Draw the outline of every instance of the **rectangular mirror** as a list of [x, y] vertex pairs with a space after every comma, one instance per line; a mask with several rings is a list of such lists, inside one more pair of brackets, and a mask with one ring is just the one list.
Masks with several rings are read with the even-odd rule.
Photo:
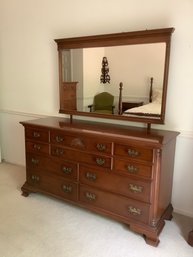
[[[169, 65], [170, 39], [173, 28], [152, 30], [105, 35], [54, 40], [58, 43], [59, 61], [60, 99], [60, 113], [64, 113], [72, 115], [81, 115], [143, 122], [148, 123], [164, 123]], [[108, 60], [108, 74], [110, 79], [110, 83], [101, 83], [101, 77], [102, 61], [104, 57]]]

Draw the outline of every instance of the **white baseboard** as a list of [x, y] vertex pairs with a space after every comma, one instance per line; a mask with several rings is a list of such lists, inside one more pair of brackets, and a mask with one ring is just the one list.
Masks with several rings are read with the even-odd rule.
[[188, 211], [181, 210], [181, 209], [174, 208], [174, 212], [188, 217], [193, 218], [193, 213]]

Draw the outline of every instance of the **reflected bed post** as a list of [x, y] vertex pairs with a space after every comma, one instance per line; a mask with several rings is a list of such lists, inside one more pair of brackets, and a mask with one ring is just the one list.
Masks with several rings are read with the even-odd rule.
[[120, 82], [119, 87], [119, 105], [118, 114], [121, 115], [122, 113], [122, 94], [123, 84], [124, 83]]

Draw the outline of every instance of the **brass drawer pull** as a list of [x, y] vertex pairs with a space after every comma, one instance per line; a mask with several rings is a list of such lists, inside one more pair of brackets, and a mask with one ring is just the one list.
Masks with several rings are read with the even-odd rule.
[[95, 194], [90, 192], [86, 192], [85, 196], [88, 200], [93, 201], [97, 200], [96, 199], [96, 195]]
[[65, 193], [72, 193], [72, 186], [68, 185], [63, 185], [62, 188]]
[[59, 135], [55, 137], [56, 142], [58, 142], [59, 143], [64, 141], [64, 137], [63, 137]]
[[32, 164], [36, 165], [39, 164], [39, 160], [34, 158], [31, 159]]
[[139, 154], [139, 152], [137, 150], [133, 149], [128, 149], [128, 151], [127, 151], [129, 156], [133, 157], [137, 157]]
[[65, 174], [69, 174], [72, 173], [72, 168], [64, 166], [63, 165], [62, 170]]
[[98, 176], [94, 173], [88, 172], [87, 171], [85, 175], [86, 177], [86, 178], [92, 181], [95, 181], [97, 177]]
[[34, 144], [33, 147], [34, 149], [39, 151], [41, 148], [41, 146], [37, 144]]
[[96, 163], [100, 166], [104, 165], [105, 163], [105, 159], [101, 158], [96, 158]]
[[136, 216], [137, 215], [141, 215], [142, 213], [142, 211], [138, 208], [132, 207], [134, 206], [129, 206], [128, 208], [128, 212], [133, 215]]
[[40, 133], [38, 132], [33, 132], [33, 137], [38, 138], [40, 137]]
[[136, 166], [129, 164], [127, 167], [127, 171], [130, 173], [137, 173], [138, 169]]
[[105, 151], [106, 147], [106, 145], [104, 144], [98, 143], [96, 146], [97, 150], [101, 151]]
[[35, 182], [39, 182], [40, 179], [39, 176], [33, 175], [32, 174], [31, 179]]
[[142, 186], [138, 186], [133, 184], [129, 184], [129, 190], [134, 193], [142, 193], [143, 191], [143, 187]]
[[57, 148], [54, 150], [55, 155], [59, 156], [64, 154], [64, 153], [63, 149]]

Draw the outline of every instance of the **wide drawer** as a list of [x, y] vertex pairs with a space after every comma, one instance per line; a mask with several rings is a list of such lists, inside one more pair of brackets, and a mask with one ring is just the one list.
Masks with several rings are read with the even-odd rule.
[[26, 128], [25, 132], [26, 138], [27, 139], [31, 139], [42, 142], [49, 142], [49, 131], [42, 130], [34, 128]]
[[115, 144], [115, 149], [114, 151], [115, 155], [120, 156], [122, 156], [134, 159], [139, 160], [150, 162], [154, 161], [153, 160], [153, 149], [144, 148], [140, 147], [136, 147], [128, 144], [129, 145]]
[[55, 156], [69, 160], [70, 160], [83, 163], [91, 164], [97, 167], [109, 168], [109, 170], [112, 166], [112, 158], [107, 156], [99, 155], [92, 154], [80, 151], [73, 150], [66, 148], [59, 147], [55, 146], [51, 146], [51, 155], [54, 156]]
[[135, 162], [131, 161], [133, 160], [127, 159], [126, 160], [124, 159], [114, 158], [114, 171], [119, 174], [123, 174], [129, 176], [133, 175], [150, 179], [152, 178], [152, 166], [150, 165], [145, 165]]
[[144, 223], [148, 223], [149, 212], [150, 206], [149, 204], [142, 203], [131, 199], [107, 192], [100, 190], [87, 186], [82, 186], [81, 184], [80, 189], [80, 191], [79, 200], [84, 203], [90, 206], [92, 206], [101, 210], [104, 210], [105, 212], [109, 212], [113, 214], [116, 214], [120, 216], [137, 220]]
[[27, 141], [26, 144], [26, 151], [29, 152], [38, 153], [42, 153], [49, 154], [49, 144], [45, 143], [41, 143], [37, 142], [39, 143], [32, 141]]
[[111, 154], [112, 152], [112, 142], [106, 141], [102, 139], [98, 138], [99, 139], [86, 137], [80, 135], [74, 134], [76, 135], [71, 134], [67, 134], [61, 131], [51, 131], [50, 134], [51, 143], [77, 149], [88, 151], [97, 152], [101, 152], [107, 154]]
[[75, 201], [77, 200], [77, 184], [70, 181], [59, 178], [52, 176], [47, 175], [46, 172], [42, 172], [40, 173], [33, 171], [28, 171], [27, 174], [27, 183], [34, 187], [35, 190], [45, 191], [54, 195], [57, 195], [63, 197], [63, 198]]
[[60, 176], [68, 178], [68, 179], [77, 180], [78, 175], [76, 174], [78, 173], [77, 169], [77, 165], [76, 163], [65, 160], [62, 160], [54, 158], [41, 156], [42, 155], [27, 154], [26, 163], [27, 161], [27, 167], [34, 170], [40, 170], [38, 171], [44, 170], [54, 173]]
[[131, 179], [127, 177], [114, 174], [112, 172], [108, 172], [100, 171], [91, 167], [87, 166], [80, 165], [80, 183], [85, 184], [100, 188], [109, 191], [135, 199], [140, 200], [144, 202], [150, 202], [150, 198], [151, 184], [150, 182], [143, 182], [145, 181]]

